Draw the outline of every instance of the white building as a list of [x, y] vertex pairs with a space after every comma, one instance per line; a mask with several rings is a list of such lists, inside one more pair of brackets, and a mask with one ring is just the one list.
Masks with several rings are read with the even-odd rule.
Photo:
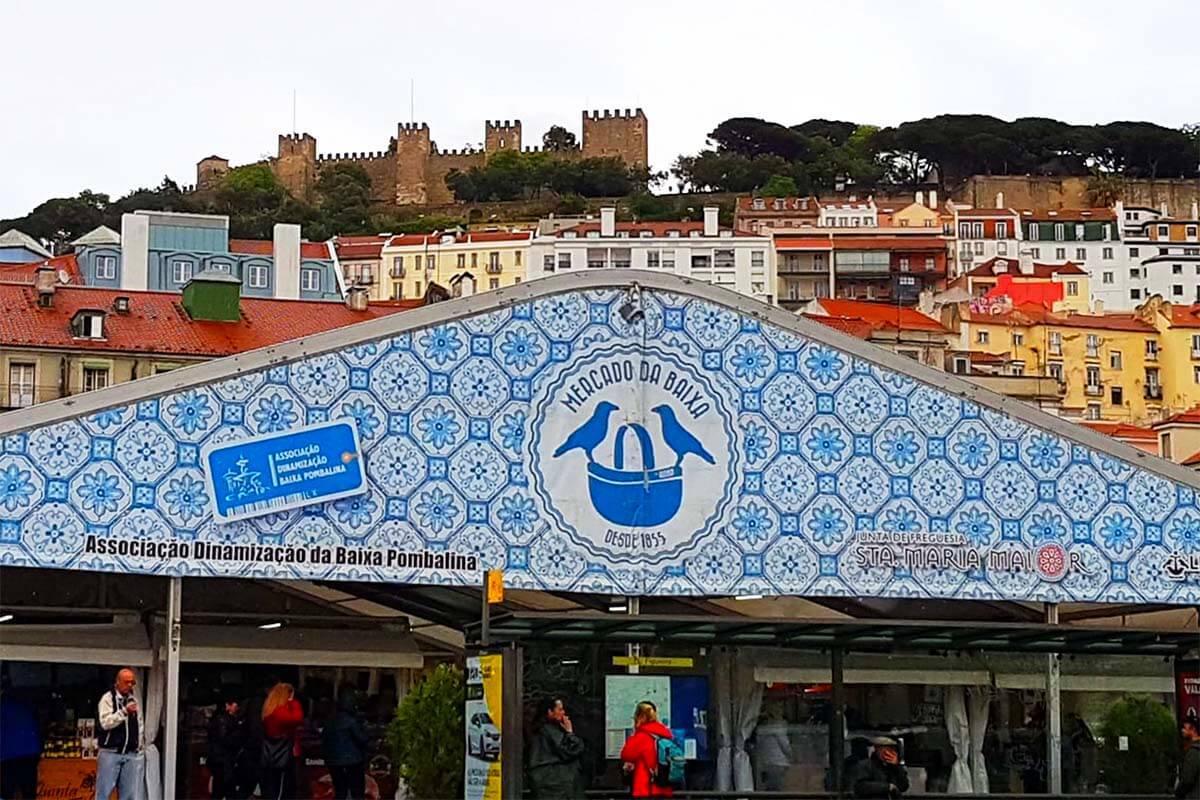
[[822, 227], [850, 228], [859, 227], [878, 227], [878, 209], [872, 197], [861, 200], [852, 195], [844, 199], [837, 199], [821, 202], [818, 225]]
[[1111, 208], [1087, 208], [1083, 209], [1025, 209], [1020, 211], [1022, 240], [1019, 255], [1036, 263], [1051, 265], [1075, 264], [1088, 273], [1092, 300], [1101, 302], [1105, 310], [1131, 310], [1143, 300], [1140, 287], [1135, 293], [1131, 287], [1132, 272], [1127, 250], [1122, 244], [1117, 212]]
[[952, 205], [953, 215], [953, 228], [958, 240], [951, 271], [953, 277], [966, 273], [976, 266], [995, 258], [1016, 259], [1019, 255], [1021, 235], [1020, 216], [1014, 209], [1005, 207], [1003, 193], [997, 193], [995, 208], [969, 208]]
[[1125, 207], [1119, 202], [1116, 209], [1123, 231], [1122, 252], [1127, 262], [1126, 268], [1113, 275], [1113, 284], [1103, 284], [1102, 289], [1111, 290], [1115, 302], [1120, 302], [1126, 307], [1133, 307], [1155, 295], [1173, 303], [1200, 303], [1200, 208], [1193, 202], [1188, 218], [1171, 218], [1165, 205], [1158, 210], [1144, 207]]
[[615, 222], [615, 208], [602, 208], [599, 222], [587, 222], [537, 237], [533, 240], [527, 271], [528, 280], [562, 272], [601, 268], [626, 268], [660, 270], [722, 286], [764, 302], [775, 303], [775, 273], [771, 237], [723, 229], [719, 225], [719, 208], [705, 207], [703, 222]]

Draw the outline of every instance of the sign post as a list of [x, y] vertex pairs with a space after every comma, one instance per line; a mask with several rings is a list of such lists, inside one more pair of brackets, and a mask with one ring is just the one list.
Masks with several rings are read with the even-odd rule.
[[466, 744], [464, 787], [464, 800], [499, 800], [502, 796], [502, 757], [504, 753], [503, 732], [504, 728], [503, 653], [483, 653], [467, 658], [466, 697], [464, 713]]

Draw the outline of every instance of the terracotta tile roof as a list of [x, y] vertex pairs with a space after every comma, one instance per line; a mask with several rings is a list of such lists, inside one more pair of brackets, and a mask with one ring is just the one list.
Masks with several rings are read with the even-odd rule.
[[[704, 225], [703, 221], [669, 221], [667, 222], [616, 222], [615, 227], [616, 233], [626, 232], [632, 237], [640, 236], [644, 231], [656, 238], [666, 238], [669, 232], [675, 231], [680, 238], [691, 238], [692, 231], [703, 235]], [[586, 222], [555, 232], [559, 239], [569, 232], [581, 238], [592, 232], [600, 233], [600, 222]], [[731, 235], [738, 237], [750, 237], [758, 235], [734, 230]], [[708, 237], [710, 240], [717, 237]], [[727, 231], [723, 228], [722, 233]]]
[[1200, 451], [1199, 451], [1180, 463], [1184, 466], [1200, 466]]
[[[994, 277], [1001, 274], [1007, 274], [1017, 277], [1049, 278], [1055, 275], [1087, 275], [1088, 273], [1073, 262], [1067, 262], [1057, 265], [1034, 263], [1032, 267], [1032, 272], [1026, 273], [1020, 272], [1020, 263], [1018, 259], [997, 256], [990, 259], [969, 270], [965, 275], [973, 277]], [[1000, 261], [1007, 264], [1007, 271], [998, 273], [994, 271]]]
[[[269, 240], [229, 239], [229, 252], [248, 255], [272, 256], [274, 251], [273, 241]], [[301, 241], [300, 246], [302, 259], [325, 260], [330, 260], [329, 252], [325, 242], [309, 242]]]
[[1087, 314], [1067, 313], [1069, 314], [1053, 313], [1040, 304], [1029, 303], [1020, 306], [1007, 313], [997, 314], [964, 312], [964, 318], [969, 322], [1019, 326], [1046, 325], [1054, 327], [1080, 328], [1098, 330], [1113, 330], [1140, 333], [1157, 333], [1155, 327], [1128, 313]]
[[1152, 428], [1156, 428], [1171, 424], [1187, 424], [1200, 425], [1200, 404], [1182, 412], [1177, 413], [1153, 424]]
[[1200, 328], [1200, 304], [1196, 305], [1173, 305], [1171, 307], [1171, 317], [1170, 322], [1172, 327], [1185, 328]]
[[381, 257], [382, 248], [391, 237], [387, 236], [339, 236], [334, 240], [335, 250], [340, 260], [376, 259]]
[[1157, 434], [1150, 428], [1124, 423], [1119, 423], [1096, 421], [1084, 421], [1080, 424], [1116, 439], [1150, 441], [1157, 441]]
[[823, 237], [819, 236], [800, 236], [788, 235], [777, 232], [774, 237], [776, 251], [796, 251], [817, 250], [830, 251], [833, 247], [831, 238], [827, 235]]
[[878, 250], [901, 251], [946, 251], [949, 240], [931, 236], [897, 236], [893, 235], [879, 236], [864, 235], [860, 236], [838, 236], [833, 239], [835, 250]]
[[1058, 221], [1077, 222], [1101, 220], [1116, 221], [1116, 214], [1113, 208], [1097, 208], [1075, 209], [1064, 208], [1056, 209], [1035, 208], [1029, 209], [1020, 209], [1020, 217], [1032, 221]]
[[875, 329], [908, 330], [918, 330], [942, 333], [949, 332], [940, 322], [913, 309], [886, 303], [837, 299], [821, 299], [816, 302], [831, 317], [865, 321]]
[[532, 231], [526, 231], [513, 232], [507, 231], [482, 231], [480, 232], [470, 232], [466, 234], [465, 240], [472, 243], [495, 242], [511, 242], [528, 241], [532, 239]]
[[986, 208], [970, 208], [968, 209], [957, 209], [957, 216], [960, 218], [995, 218], [999, 219], [1010, 218], [1020, 216], [1015, 209], [1009, 208], [990, 209]]
[[864, 340], [868, 339], [875, 329], [870, 323], [864, 320], [839, 317], [834, 317], [815, 314], [802, 314], [803, 317], [844, 333]]
[[402, 234], [390, 237], [385, 246], [390, 247], [421, 246], [436, 245], [440, 242], [440, 235], [436, 234]]
[[[403, 304], [371, 305], [364, 311], [352, 311], [339, 302], [241, 298], [241, 320], [235, 323], [192, 320], [181, 306], [181, 296], [173, 293], [126, 291], [85, 287], [57, 287], [51, 308], [38, 308], [35, 289], [29, 285], [0, 283], [0, 340], [4, 345], [109, 352], [148, 353], [218, 357], [243, 352], [388, 315], [424, 304], [418, 299]], [[69, 325], [76, 312], [86, 309], [106, 311], [104, 341], [74, 338]], [[130, 297], [129, 314], [111, 312], [117, 296]]]
[[[818, 216], [820, 206], [820, 202], [815, 196], [801, 197], [785, 197], [781, 198], [744, 196], [737, 198], [737, 211], [759, 215], [770, 214], [794, 216], [799, 215], [810, 215], [814, 217]], [[777, 199], [784, 199], [784, 209], [776, 209], [773, 202]], [[755, 208], [753, 204], [756, 199], [763, 200], [763, 208]], [[798, 204], [802, 201], [807, 201], [807, 207], [802, 207]]]
[[60, 283], [65, 273], [66, 279], [65, 283], [78, 285], [83, 283], [82, 274], [79, 268], [76, 255], [71, 253], [36, 262], [14, 263], [0, 263], [0, 281], [32, 284], [35, 280], [37, 269], [43, 266], [50, 266], [60, 273]]

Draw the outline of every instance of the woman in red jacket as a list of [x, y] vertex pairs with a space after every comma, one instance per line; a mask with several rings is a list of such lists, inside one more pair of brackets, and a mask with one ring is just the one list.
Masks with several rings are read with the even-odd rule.
[[262, 715], [264, 737], [262, 747], [260, 786], [264, 800], [279, 800], [296, 797], [295, 784], [295, 760], [300, 754], [300, 731], [303, 724], [303, 708], [294, 696], [294, 688], [288, 683], [277, 683], [271, 690], [263, 704]]
[[635, 732], [624, 744], [620, 756], [624, 771], [631, 774], [632, 783], [631, 798], [671, 797], [673, 793], [671, 788], [657, 785], [654, 780], [654, 774], [658, 768], [657, 747], [659, 738], [672, 738], [671, 731], [659, 721], [656, 707], [651, 701], [643, 701], [637, 705], [634, 718]]

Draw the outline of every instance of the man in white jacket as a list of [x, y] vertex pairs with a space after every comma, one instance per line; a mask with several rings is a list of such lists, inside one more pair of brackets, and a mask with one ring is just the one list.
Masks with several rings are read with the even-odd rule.
[[141, 800], [144, 789], [144, 734], [141, 722], [141, 705], [135, 692], [136, 678], [132, 669], [123, 668], [117, 674], [114, 686], [101, 697], [98, 704], [99, 736], [99, 748], [96, 783], [96, 800], [108, 800], [114, 788], [118, 790], [119, 800]]

